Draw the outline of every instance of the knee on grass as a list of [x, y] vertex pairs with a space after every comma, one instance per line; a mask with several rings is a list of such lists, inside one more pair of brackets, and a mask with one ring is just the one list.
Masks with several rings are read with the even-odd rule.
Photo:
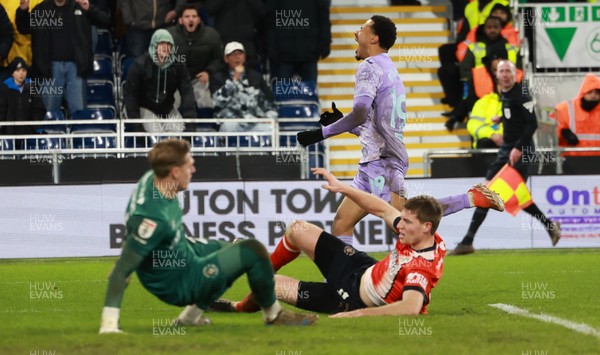
[[254, 239], [247, 239], [242, 241], [238, 244], [241, 249], [249, 252], [259, 258], [264, 259], [269, 259], [269, 254], [267, 250], [263, 244], [258, 241]]

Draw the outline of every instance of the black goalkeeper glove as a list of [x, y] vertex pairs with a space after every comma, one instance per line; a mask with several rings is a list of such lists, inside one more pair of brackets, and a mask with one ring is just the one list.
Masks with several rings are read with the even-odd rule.
[[568, 145], [574, 146], [578, 144], [579, 142], [579, 140], [577, 136], [568, 128], [565, 128], [561, 130], [561, 135], [566, 141]]
[[300, 144], [304, 147], [317, 143], [325, 139], [322, 132], [322, 129], [317, 129], [315, 130], [303, 131], [298, 133], [297, 135], [297, 139]]
[[335, 104], [336, 103], [332, 102], [332, 108], [333, 112], [326, 111], [321, 114], [320, 117], [319, 123], [323, 126], [327, 126], [333, 123], [334, 123], [340, 119], [344, 116], [342, 112], [337, 109]]

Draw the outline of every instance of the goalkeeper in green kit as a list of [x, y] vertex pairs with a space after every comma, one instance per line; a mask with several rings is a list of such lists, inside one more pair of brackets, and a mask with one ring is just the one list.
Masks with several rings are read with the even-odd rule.
[[187, 188], [195, 171], [194, 163], [188, 142], [181, 140], [166, 140], [156, 144], [147, 156], [152, 169], [141, 178], [130, 198], [126, 214], [126, 238], [122, 252], [109, 278], [104, 307], [102, 311], [100, 333], [120, 333], [119, 324], [120, 307], [130, 274], [136, 271], [141, 284], [151, 293], [169, 305], [186, 306], [177, 319], [177, 325], [201, 325], [210, 323], [203, 315], [204, 310], [228, 289], [235, 280], [243, 274], [247, 274], [251, 289], [263, 311], [264, 322], [268, 325], [310, 325], [316, 322], [317, 316], [292, 312], [281, 308], [276, 298], [274, 288], [274, 272], [266, 248], [258, 241], [251, 239], [232, 244], [224, 242], [189, 239], [185, 235], [177, 193]]

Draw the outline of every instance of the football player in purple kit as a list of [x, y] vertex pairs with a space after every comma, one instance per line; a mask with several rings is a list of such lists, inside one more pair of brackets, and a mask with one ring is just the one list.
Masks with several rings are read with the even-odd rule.
[[[355, 34], [355, 39], [358, 43], [356, 58], [364, 60], [359, 64], [356, 75], [354, 99], [352, 111], [342, 118], [341, 113], [334, 108], [334, 114], [329, 114], [329, 122], [320, 122], [324, 124], [330, 123], [321, 129], [298, 133], [298, 140], [301, 145], [306, 146], [344, 132], [351, 132], [359, 135], [362, 146], [362, 157], [352, 186], [375, 195], [391, 203], [396, 209], [401, 209], [405, 201], [404, 177], [408, 168], [408, 155], [403, 140], [403, 129], [406, 123], [406, 90], [399, 75], [395, 64], [387, 53], [396, 40], [396, 26], [388, 17], [376, 15], [365, 22]], [[333, 233], [347, 243], [351, 245], [353, 228], [368, 213], [350, 199], [344, 198], [336, 214], [333, 224]], [[331, 115], [339, 119], [332, 123]]]
[[[352, 111], [345, 116], [333, 106], [333, 113], [326, 112], [322, 116], [320, 122], [324, 127], [320, 129], [298, 133], [298, 142], [304, 146], [314, 144], [332, 136], [345, 132], [358, 134], [362, 145], [362, 157], [359, 163], [359, 169], [351, 185], [361, 190], [375, 195], [391, 203], [396, 209], [401, 210], [406, 200], [405, 177], [408, 167], [408, 156], [404, 142], [403, 131], [407, 118], [406, 91], [396, 67], [388, 53], [396, 39], [396, 26], [388, 17], [375, 15], [365, 22], [355, 34], [355, 39], [358, 43], [356, 58], [364, 60], [359, 64], [356, 75], [354, 99]], [[333, 234], [351, 245], [353, 228], [363, 218], [367, 215], [366, 211], [348, 198], [344, 198], [337, 211], [333, 224]], [[453, 198], [447, 198], [438, 200], [444, 208], [444, 215], [472, 206], [466, 194]]]

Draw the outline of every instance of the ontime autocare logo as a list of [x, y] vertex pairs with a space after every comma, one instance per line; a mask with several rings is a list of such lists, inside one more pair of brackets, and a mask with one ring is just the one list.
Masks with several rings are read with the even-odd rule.
[[597, 185], [584, 187], [573, 187], [578, 185], [573, 179], [573, 184], [555, 184], [548, 187], [546, 191], [546, 200], [550, 206], [545, 212], [552, 219], [561, 223], [561, 228], [563, 232], [563, 237], [572, 238], [600, 238], [600, 189]]

